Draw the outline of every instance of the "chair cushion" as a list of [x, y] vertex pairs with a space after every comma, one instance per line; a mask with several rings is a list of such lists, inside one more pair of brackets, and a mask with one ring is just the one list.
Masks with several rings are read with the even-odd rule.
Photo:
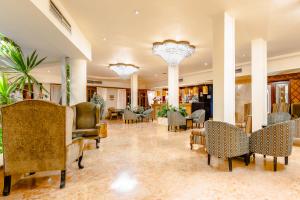
[[85, 137], [98, 136], [98, 129], [78, 129], [72, 132], [73, 138], [80, 137]]
[[79, 129], [91, 129], [95, 128], [96, 120], [96, 106], [95, 104], [84, 102], [86, 103], [83, 103], [76, 105], [76, 128]]

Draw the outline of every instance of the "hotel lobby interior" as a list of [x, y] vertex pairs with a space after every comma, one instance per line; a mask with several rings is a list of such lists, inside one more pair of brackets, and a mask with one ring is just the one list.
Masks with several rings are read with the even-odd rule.
[[262, 199], [300, 199], [300, 0], [155, 0], [149, 1], [129, 0], [0, 0], [0, 166], [0, 199], [60, 199], [80, 200], [149, 199], [153, 200]]

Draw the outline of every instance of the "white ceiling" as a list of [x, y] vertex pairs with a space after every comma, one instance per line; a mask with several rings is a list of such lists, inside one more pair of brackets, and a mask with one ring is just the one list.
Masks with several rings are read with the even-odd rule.
[[[266, 38], [268, 42], [268, 57], [300, 51], [300, 42], [299, 38], [300, 28], [300, 0], [152, 0], [148, 1], [143, 0], [60, 0], [92, 45], [93, 61], [88, 64], [88, 75], [94, 77], [105, 77], [111, 79], [118, 78], [116, 74], [109, 70], [107, 66], [112, 63], [123, 62], [138, 65], [141, 69], [139, 73], [143, 81], [150, 82], [163, 80], [167, 77], [161, 73], [167, 72], [167, 66], [161, 58], [152, 54], [152, 42], [161, 41], [166, 39], [185, 40], [196, 46], [196, 53], [182, 62], [180, 69], [180, 74], [190, 73], [211, 68], [212, 56], [212, 20], [215, 15], [227, 11], [236, 18], [236, 36], [237, 40], [236, 59], [237, 63], [250, 60], [250, 41], [255, 38], [260, 37]], [[36, 31], [42, 26], [45, 30], [48, 24], [43, 25], [33, 16], [24, 21], [19, 19], [26, 19], [21, 13], [29, 6], [27, 1], [13, 1], [5, 1], [5, 5], [13, 2], [17, 5], [8, 5], [15, 9], [14, 17], [5, 18], [5, 11], [0, 20], [0, 30], [13, 38], [18, 38], [22, 45], [31, 49], [38, 39], [42, 45], [35, 47], [42, 52], [44, 42], [47, 48], [46, 55], [50, 52], [50, 61], [66, 53], [60, 47], [65, 43], [58, 44], [52, 48], [51, 34], [43, 36]], [[21, 39], [31, 33], [33, 39], [24, 41]], [[18, 32], [18, 27], [23, 27], [22, 32]], [[137, 9], [139, 14], [134, 14]], [[30, 40], [35, 43], [29, 44]]]

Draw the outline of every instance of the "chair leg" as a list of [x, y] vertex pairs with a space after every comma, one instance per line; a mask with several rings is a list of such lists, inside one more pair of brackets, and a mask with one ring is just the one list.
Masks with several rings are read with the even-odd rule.
[[61, 173], [61, 178], [60, 187], [61, 189], [65, 187], [65, 182], [66, 174], [66, 170], [62, 170]]
[[244, 157], [244, 161], [246, 166], [248, 166], [249, 162], [248, 161], [248, 156], [249, 158], [248, 154], [245, 154]]
[[274, 167], [274, 171], [277, 171], [277, 157], [274, 157], [273, 163]]
[[4, 179], [4, 185], [3, 192], [3, 196], [8, 196], [10, 194], [11, 182], [11, 176], [5, 176]]
[[266, 155], [264, 155], [264, 158], [266, 158]]
[[289, 156], [285, 157], [285, 165], [288, 165], [288, 157]]
[[101, 137], [99, 137], [95, 139], [96, 141], [96, 148], [98, 149], [99, 148], [100, 138]]
[[85, 167], [81, 164], [83, 157], [83, 151], [82, 154], [79, 158], [78, 161], [78, 165], [79, 169], [83, 169]]
[[228, 158], [229, 170], [231, 173], [232, 171], [232, 158]]
[[212, 155], [208, 154], [208, 165], [210, 165], [211, 156]]

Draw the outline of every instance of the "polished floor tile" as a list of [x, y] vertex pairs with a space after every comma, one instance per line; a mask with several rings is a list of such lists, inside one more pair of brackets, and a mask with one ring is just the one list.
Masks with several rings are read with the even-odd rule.
[[[195, 150], [190, 150], [189, 141], [190, 130], [179, 132], [168, 132], [166, 127], [160, 126], [155, 123], [124, 124], [120, 122], [109, 122], [109, 137], [102, 140], [100, 149], [94, 149], [94, 142], [90, 143], [86, 152], [85, 150], [83, 163], [86, 168], [79, 170], [75, 163], [68, 167], [66, 188], [59, 189], [60, 172], [44, 172], [20, 179], [18, 175], [14, 177], [14, 183], [10, 196], [4, 199], [48, 199], [94, 200], [135, 199], [171, 200], [231, 199], [273, 199], [300, 199], [300, 148], [294, 146], [292, 155], [289, 160], [289, 165], [285, 167], [283, 158], [279, 158], [278, 171], [272, 172], [272, 158], [267, 156], [266, 160], [258, 154], [248, 167], [244, 165], [243, 160], [233, 160], [233, 172], [228, 172], [227, 162], [213, 157], [210, 166], [207, 165], [207, 156], [203, 148], [195, 146]], [[3, 185], [3, 173], [1, 173], [1, 186]]]

